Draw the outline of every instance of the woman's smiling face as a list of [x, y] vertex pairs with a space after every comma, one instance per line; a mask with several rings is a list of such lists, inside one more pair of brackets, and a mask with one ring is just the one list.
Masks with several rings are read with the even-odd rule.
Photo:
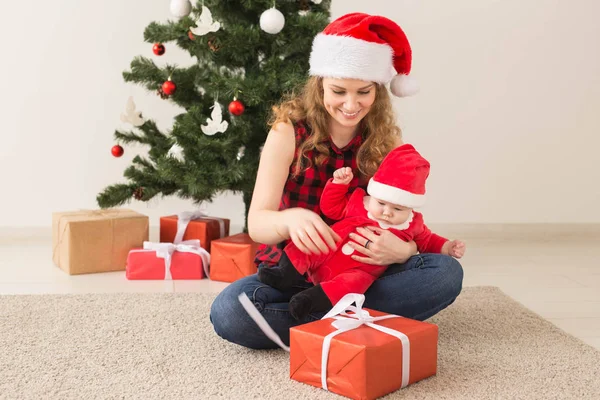
[[366, 116], [375, 100], [375, 96], [377, 87], [375, 83], [371, 82], [354, 79], [341, 79], [325, 78], [323, 81], [324, 97], [323, 99], [326, 110], [335, 121], [342, 126], [347, 127], [354, 127]]

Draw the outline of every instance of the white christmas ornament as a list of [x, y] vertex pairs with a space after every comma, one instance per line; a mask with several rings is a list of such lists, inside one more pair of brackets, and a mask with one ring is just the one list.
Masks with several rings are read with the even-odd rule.
[[130, 96], [126, 104], [126, 112], [123, 114], [121, 114], [121, 121], [132, 124], [134, 126], [140, 126], [144, 124], [144, 120], [141, 115], [141, 111], [136, 111], [136, 107], [132, 96]]
[[236, 157], [239, 162], [244, 155], [245, 153], [245, 146], [241, 146], [238, 150], [237, 157]]
[[313, 3], [317, 4], [321, 4], [322, 0], [312, 0]]
[[258, 52], [258, 58], [257, 56], [258, 64], [259, 68], [265, 67], [264, 66], [266, 62], [265, 59], [265, 57], [264, 53], [260, 52]]
[[219, 132], [225, 132], [228, 126], [228, 122], [222, 120], [222, 111], [221, 107], [219, 103], [215, 101], [211, 114], [211, 118], [207, 118], [207, 124], [200, 126], [204, 134], [211, 136]]
[[219, 30], [221, 26], [219, 21], [213, 21], [212, 15], [210, 11], [206, 6], [202, 6], [202, 12], [197, 21], [196, 22], [196, 27], [191, 27], [190, 30], [193, 34], [197, 36], [201, 36], [205, 35], [210, 32], [215, 32]]
[[284, 15], [274, 7], [267, 10], [261, 14], [260, 19], [260, 25], [261, 29], [270, 34], [276, 34], [280, 32], [283, 28], [285, 24], [285, 20]]
[[170, 149], [167, 155], [177, 159], [182, 162], [184, 161], [183, 150], [183, 149], [180, 145], [176, 143]]
[[170, 6], [170, 10], [173, 15], [179, 18], [181, 18], [189, 15], [192, 9], [192, 6], [189, 0], [171, 0]]
[[219, 69], [220, 74], [223, 75], [233, 78], [240, 78], [244, 79], [245, 77], [245, 68], [243, 67], [235, 67], [235, 68], [224, 66], [220, 66]]

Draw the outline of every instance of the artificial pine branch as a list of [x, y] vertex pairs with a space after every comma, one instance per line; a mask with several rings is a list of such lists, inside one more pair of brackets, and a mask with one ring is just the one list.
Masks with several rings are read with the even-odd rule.
[[150, 23], [146, 28], [144, 32], [144, 40], [149, 43], [160, 42], [166, 42], [176, 40], [183, 36], [187, 36], [187, 30], [184, 26], [194, 26], [194, 21], [188, 17], [183, 17], [179, 22], [169, 21], [166, 24], [162, 24], [155, 22]]
[[125, 204], [131, 200], [132, 192], [137, 187], [133, 184], [114, 184], [104, 189], [97, 197], [97, 202], [101, 208], [106, 208], [118, 206]]

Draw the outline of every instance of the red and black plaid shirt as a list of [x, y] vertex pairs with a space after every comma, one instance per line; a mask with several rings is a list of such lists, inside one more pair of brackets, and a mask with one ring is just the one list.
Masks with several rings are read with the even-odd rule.
[[[344, 167], [351, 167], [355, 175], [350, 184], [349, 194], [358, 186], [356, 155], [363, 139], [359, 134], [350, 141], [345, 147], [340, 149], [330, 140], [325, 143], [329, 149], [329, 155], [321, 166], [316, 164], [314, 151], [308, 151], [307, 156], [312, 162], [312, 166], [304, 171], [300, 172], [296, 178], [292, 177], [292, 172], [299, 153], [299, 145], [311, 135], [310, 128], [303, 122], [299, 121], [294, 126], [296, 141], [296, 154], [289, 171], [288, 177], [280, 203], [279, 210], [297, 207], [309, 209], [319, 214], [328, 225], [334, 223], [320, 212], [319, 201], [327, 180], [332, 177], [335, 170]], [[281, 256], [281, 251], [288, 241], [285, 241], [276, 245], [267, 245], [261, 244], [258, 248], [255, 259], [256, 264], [264, 263], [271, 265], [277, 264]], [[366, 184], [360, 186], [366, 189]]]

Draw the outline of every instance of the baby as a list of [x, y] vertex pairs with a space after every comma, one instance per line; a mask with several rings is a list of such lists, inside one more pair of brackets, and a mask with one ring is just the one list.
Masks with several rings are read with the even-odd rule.
[[[278, 266], [260, 268], [258, 275], [260, 281], [282, 291], [289, 290], [297, 279], [306, 275], [315, 286], [293, 295], [289, 304], [290, 315], [299, 320], [305, 318], [310, 312], [326, 312], [347, 293], [363, 293], [388, 267], [363, 263], [351, 257], [355, 250], [349, 243], [349, 234], [355, 231], [357, 227], [373, 226], [390, 231], [403, 240], [408, 241], [414, 240], [420, 253], [439, 253], [459, 258], [463, 257], [466, 245], [458, 240], [450, 241], [430, 231], [424, 223], [422, 215], [412, 209], [422, 206], [425, 200], [425, 183], [429, 174], [430, 164], [408, 143], [391, 151], [383, 160], [378, 170], [369, 182], [366, 193], [360, 187], [348, 196], [349, 184], [353, 177], [352, 168], [346, 167], [336, 170], [324, 188], [320, 202], [321, 213], [336, 221], [331, 227], [342, 239], [336, 250], [327, 254], [305, 254], [291, 241], [285, 247]], [[371, 242], [367, 240], [364, 246], [367, 250]]]

